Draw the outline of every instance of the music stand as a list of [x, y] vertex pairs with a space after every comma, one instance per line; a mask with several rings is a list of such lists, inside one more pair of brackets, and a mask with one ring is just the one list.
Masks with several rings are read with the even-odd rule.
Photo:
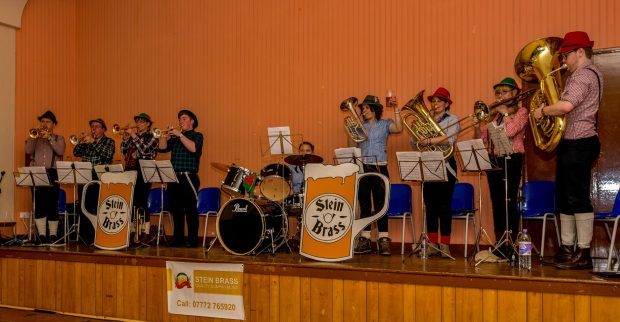
[[[167, 188], [167, 183], [177, 183], [179, 182], [170, 160], [146, 160], [140, 159], [139, 161], [142, 174], [145, 183], [158, 183], [162, 184], [160, 197], [161, 205], [160, 209], [157, 232], [156, 236], [152, 237], [157, 239], [156, 244], [158, 247], [162, 231], [162, 220], [164, 212], [164, 192]], [[167, 243], [165, 232], [163, 236], [166, 243]], [[148, 242], [148, 243], [152, 242], [152, 239]]]
[[58, 182], [61, 184], [73, 185], [73, 215], [74, 221], [70, 228], [68, 225], [68, 216], [65, 215], [64, 225], [65, 227], [65, 232], [64, 236], [53, 242], [52, 245], [53, 245], [64, 239], [64, 242], [67, 243], [68, 237], [71, 233], [76, 232], [76, 237], [75, 241], [81, 240], [86, 244], [79, 234], [79, 229], [80, 219], [76, 212], [77, 194], [78, 185], [82, 185], [92, 181], [92, 162], [66, 161], [57, 161], [56, 165], [58, 174]]
[[[14, 172], [14, 174], [16, 185], [21, 186], [28, 187], [32, 188], [33, 193], [32, 200], [32, 213], [29, 219], [28, 236], [28, 240], [31, 241], [33, 236], [32, 232], [33, 218], [35, 213], [36, 207], [36, 187], [49, 187], [51, 186], [49, 177], [44, 166], [34, 166], [32, 167], [20, 167], [17, 172]], [[37, 232], [36, 238], [38, 238], [39, 232]]]
[[409, 181], [420, 182], [421, 186], [422, 212], [422, 230], [418, 241], [409, 254], [408, 258], [419, 251], [421, 255], [421, 259], [426, 260], [428, 257], [427, 252], [429, 247], [453, 260], [456, 259], [444, 251], [430, 243], [427, 232], [426, 215], [426, 208], [424, 200], [424, 182], [445, 182], [448, 180], [446, 167], [443, 153], [439, 151], [433, 152], [403, 151], [405, 152], [396, 152], [402, 181]]
[[374, 159], [374, 164], [377, 165], [376, 156], [362, 156], [361, 148], [353, 147], [348, 147], [344, 148], [338, 148], [334, 150], [334, 165], [345, 163], [353, 163], [358, 165], [360, 170], [359, 171], [360, 174], [364, 173], [364, 165], [363, 160], [366, 160], [366, 158]]

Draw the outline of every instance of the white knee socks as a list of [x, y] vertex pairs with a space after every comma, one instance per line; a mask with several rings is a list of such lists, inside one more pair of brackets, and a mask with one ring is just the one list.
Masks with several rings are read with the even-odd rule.
[[594, 213], [575, 213], [575, 219], [577, 235], [577, 241], [578, 247], [583, 249], [590, 248], [593, 232]]
[[575, 240], [576, 233], [575, 224], [575, 216], [572, 216], [564, 214], [560, 214], [561, 228], [561, 241], [562, 245], [567, 246], [573, 247]]

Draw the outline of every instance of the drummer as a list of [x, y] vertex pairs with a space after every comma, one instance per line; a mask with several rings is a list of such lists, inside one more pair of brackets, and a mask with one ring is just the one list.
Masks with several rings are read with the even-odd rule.
[[[304, 173], [302, 167], [296, 165], [288, 164], [292, 174], [292, 189], [294, 194], [298, 194], [302, 193], [303, 188], [304, 184]], [[298, 151], [300, 155], [313, 154], [314, 152], [314, 145], [308, 141], [304, 141], [298, 146]]]

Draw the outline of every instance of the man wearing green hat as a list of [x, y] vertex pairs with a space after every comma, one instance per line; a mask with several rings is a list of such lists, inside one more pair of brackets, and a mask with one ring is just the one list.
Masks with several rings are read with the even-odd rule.
[[[524, 143], [524, 138], [528, 120], [528, 113], [527, 109], [519, 107], [517, 100], [496, 107], [496, 115], [489, 123], [480, 128], [478, 120], [474, 119], [477, 138], [481, 136], [485, 144], [489, 149], [492, 157], [501, 171], [493, 171], [487, 172], [487, 176], [492, 204], [495, 235], [499, 239], [507, 228], [516, 236], [518, 232], [519, 216], [517, 198], [521, 176], [521, 172], [525, 150]], [[507, 77], [493, 86], [495, 97], [498, 101], [518, 95], [521, 90], [513, 78]], [[503, 130], [511, 144], [510, 157], [506, 157], [493, 143], [489, 136], [489, 127]], [[506, 225], [506, 198], [508, 198], [508, 225]], [[509, 257], [510, 249], [506, 248], [501, 251]], [[503, 181], [507, 178], [507, 184]], [[508, 189], [506, 195], [506, 184]]]

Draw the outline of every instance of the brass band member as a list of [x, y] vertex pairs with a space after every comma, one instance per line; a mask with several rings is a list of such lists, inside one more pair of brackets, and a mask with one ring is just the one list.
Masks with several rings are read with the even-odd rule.
[[[445, 254], [450, 255], [450, 239], [452, 222], [451, 205], [452, 196], [456, 180], [456, 174], [457, 168], [455, 158], [452, 156], [444, 161], [447, 169], [448, 182], [430, 182], [424, 183], [424, 201], [426, 208], [426, 219], [428, 237], [430, 242], [435, 244], [439, 243], [439, 249], [443, 252], [442, 257], [446, 257]], [[418, 146], [422, 147], [430, 145], [453, 145], [457, 138], [457, 134], [460, 129], [458, 117], [453, 114], [449, 113], [452, 103], [449, 92], [446, 88], [440, 87], [427, 98], [431, 104], [431, 115], [440, 128], [446, 129], [444, 136], [440, 136], [424, 139], [419, 142], [415, 142], [412, 137], [411, 142], [412, 148]], [[435, 255], [439, 252], [435, 249], [431, 247], [427, 253], [428, 256]], [[439, 226], [441, 231], [441, 236], [439, 236]]]
[[[200, 186], [200, 181], [197, 174], [203, 145], [203, 134], [195, 131], [198, 124], [198, 120], [193, 112], [185, 109], [178, 112], [178, 119], [180, 127], [169, 130], [168, 136], [162, 136], [159, 140], [159, 148], [161, 152], [171, 152], [171, 162], [178, 177], [179, 183], [169, 184], [167, 192], [170, 210], [174, 219], [174, 238], [172, 246], [179, 247], [184, 245], [188, 247], [196, 247], [198, 243], [197, 235], [199, 222], [197, 211], [197, 192]], [[187, 243], [184, 243], [184, 231], [185, 221], [187, 221], [188, 232]]]
[[[65, 150], [65, 141], [63, 136], [54, 133], [54, 129], [57, 124], [57, 120], [54, 114], [48, 110], [37, 118], [40, 123], [40, 127], [37, 131], [36, 139], [31, 137], [27, 140], [25, 152], [30, 156], [29, 166], [44, 166], [51, 182], [52, 187], [39, 187], [36, 189], [35, 204], [35, 223], [40, 237], [38, 242], [42, 244], [46, 244], [57, 241], [57, 232], [59, 220], [58, 213], [58, 196], [59, 190], [58, 177], [56, 167], [56, 161], [61, 160]], [[47, 236], [47, 225], [49, 225], [49, 239]]]
[[[592, 269], [590, 247], [593, 231], [593, 209], [590, 197], [591, 169], [600, 152], [600, 144], [597, 133], [597, 116], [603, 89], [603, 80], [602, 73], [591, 61], [593, 43], [585, 32], [575, 31], [566, 34], [561, 45], [559, 52], [570, 73], [560, 100], [553, 105], [541, 107], [535, 110], [535, 118], [539, 119], [543, 116], [555, 116], [566, 115], [567, 126], [566, 131], [557, 148], [556, 189], [556, 205], [560, 213], [562, 246], [554, 259], [557, 267], [564, 269]], [[572, 248], [577, 238], [577, 251], [573, 253]]]
[[[393, 133], [400, 133], [402, 129], [402, 120], [400, 116], [400, 110], [394, 97], [390, 105], [395, 106], [395, 121], [391, 119], [382, 119], [383, 107], [377, 96], [367, 95], [362, 103], [358, 105], [363, 119], [363, 126], [367, 129], [368, 139], [358, 144], [362, 151], [364, 172], [374, 172], [381, 173], [389, 178], [387, 159], [387, 140], [389, 135]], [[359, 183], [358, 198], [361, 211], [361, 219], [371, 216], [372, 205], [377, 211], [383, 207], [386, 190], [381, 179], [375, 176], [361, 178]], [[383, 216], [377, 221], [378, 231], [378, 238], [377, 242], [380, 254], [386, 256], [391, 255], [391, 240], [388, 233], [388, 216]], [[362, 231], [355, 250], [356, 253], [367, 253], [371, 251], [371, 236], [370, 225]]]
[[[107, 127], [105, 122], [100, 118], [89, 121], [90, 131], [74, 148], [73, 153], [74, 157], [81, 157], [83, 162], [91, 162], [93, 166], [100, 165], [111, 164], [115, 150], [115, 141], [111, 138], [106, 136]], [[96, 214], [97, 210], [99, 189], [96, 187], [91, 187], [84, 198], [82, 198], [82, 189], [83, 185], [79, 185], [78, 199], [83, 202], [88, 211]], [[94, 229], [88, 220], [81, 220], [80, 228], [80, 232], [83, 238], [88, 242], [94, 241]], [[92, 175], [95, 180], [97, 175], [93, 167]], [[76, 210], [81, 213], [81, 207]]]
[[134, 117], [135, 126], [120, 130], [124, 133], [121, 145], [121, 151], [124, 157], [125, 170], [137, 170], [137, 176], [136, 183], [134, 187], [133, 204], [136, 209], [141, 208], [146, 211], [148, 210], [148, 198], [151, 187], [151, 183], [146, 183], [143, 178], [139, 162], [140, 159], [145, 160], [153, 160], [156, 158], [158, 149], [158, 142], [153, 136], [151, 131], [152, 121], [149, 115], [145, 113], [140, 113]]
[[[295, 165], [288, 165], [291, 171], [292, 175], [292, 189], [294, 194], [302, 193], [304, 182], [304, 173], [301, 166]], [[304, 141], [299, 145], [298, 150], [299, 154], [303, 155], [310, 154], [314, 154], [314, 145], [310, 142]]]
[[[523, 158], [525, 152], [524, 141], [525, 132], [528, 122], [528, 109], [520, 108], [516, 100], [507, 104], [496, 107], [497, 113], [491, 122], [480, 127], [478, 120], [474, 117], [474, 124], [477, 137], [481, 137], [501, 171], [487, 171], [487, 178], [491, 197], [496, 238], [500, 238], [506, 228], [506, 192], [504, 180], [506, 172], [508, 189], [508, 228], [515, 236], [518, 232], [519, 218], [517, 198], [521, 177]], [[494, 147], [489, 137], [488, 126], [501, 127], [510, 141], [514, 153], [506, 160], [504, 156], [498, 156], [499, 151]], [[493, 86], [495, 96], [498, 101], [515, 96], [521, 91], [513, 78], [507, 77]], [[504, 254], [510, 257], [509, 249], [503, 249]], [[507, 171], [503, 170], [506, 163]]]

